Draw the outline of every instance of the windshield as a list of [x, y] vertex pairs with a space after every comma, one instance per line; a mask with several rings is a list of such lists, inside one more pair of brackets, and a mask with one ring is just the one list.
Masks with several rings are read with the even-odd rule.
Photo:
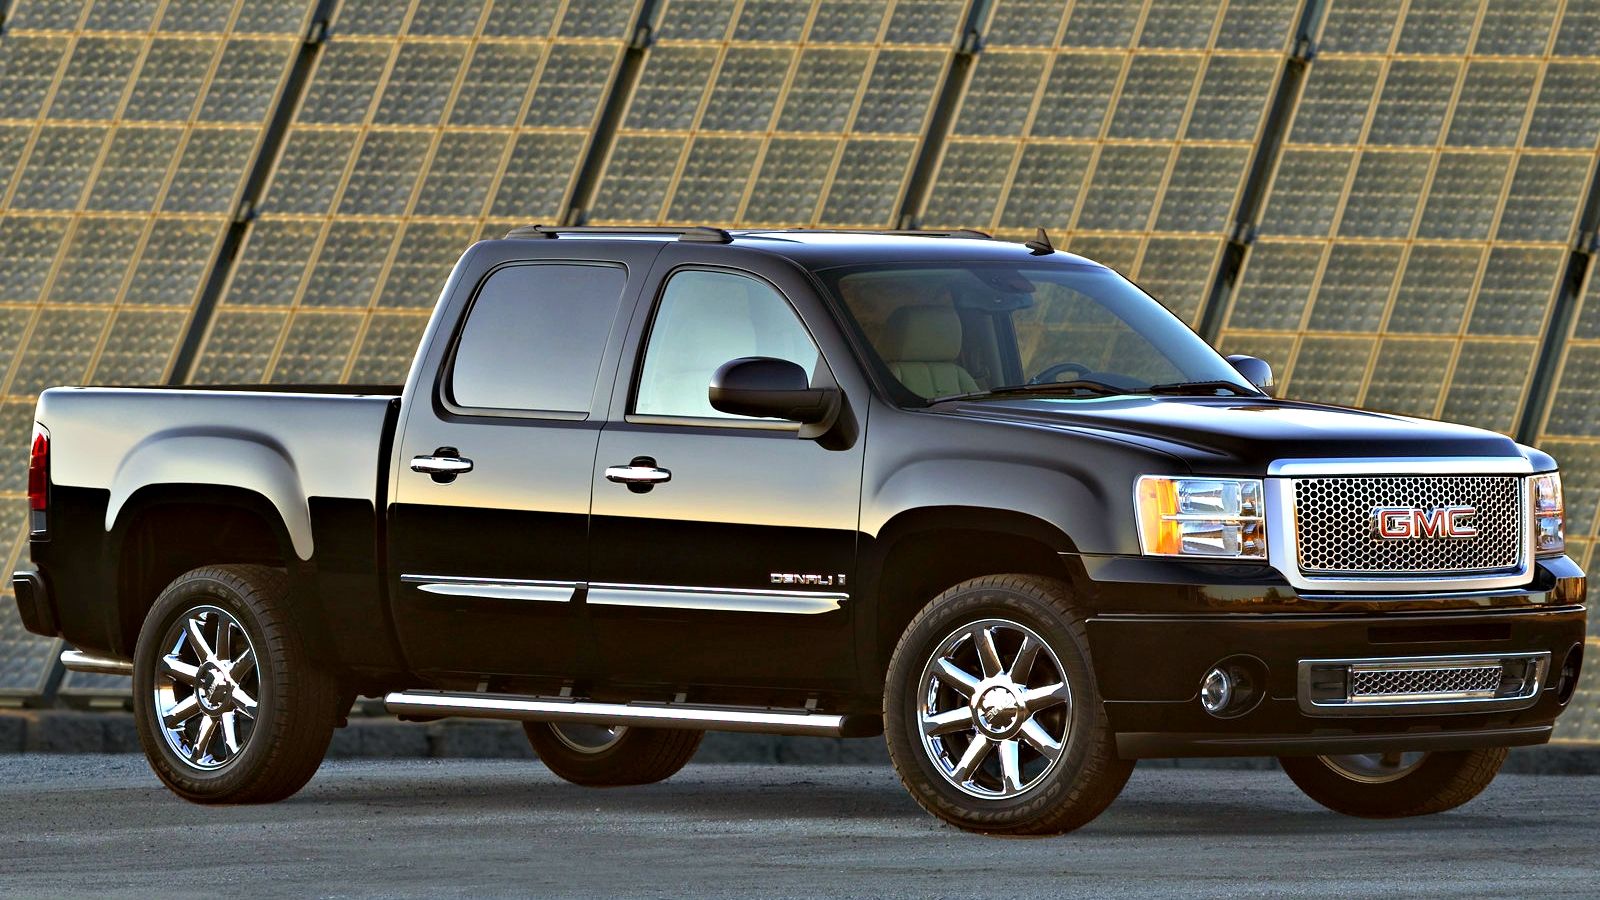
[[876, 356], [874, 362], [895, 386], [900, 404], [917, 406], [949, 398], [1025, 392], [1077, 397], [1148, 393], [1259, 394], [1238, 372], [1197, 335], [1151, 297], [1113, 271], [1095, 264], [1041, 261], [1037, 264], [967, 263], [859, 266], [818, 272], [844, 306]]

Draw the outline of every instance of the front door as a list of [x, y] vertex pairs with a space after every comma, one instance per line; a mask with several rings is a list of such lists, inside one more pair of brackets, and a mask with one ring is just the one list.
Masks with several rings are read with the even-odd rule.
[[[637, 324], [624, 355], [624, 372], [635, 371], [632, 380], [618, 382], [610, 420], [601, 435], [593, 480], [592, 563], [587, 605], [608, 676], [622, 682], [665, 684], [679, 690], [699, 685], [752, 685], [818, 690], [847, 686], [855, 676], [851, 621], [863, 441], [836, 450], [800, 437], [794, 424], [726, 415], [710, 407], [707, 388], [714, 370], [736, 357], [763, 356], [792, 360], [813, 373], [813, 384], [835, 381], [812, 333], [823, 314], [805, 281], [692, 263], [714, 257], [693, 246], [669, 245], [646, 289], [658, 298], [650, 318]], [[804, 319], [793, 300], [809, 300]]]
[[412, 668], [447, 679], [451, 672], [580, 678], [594, 663], [593, 643], [580, 614], [581, 586], [587, 578], [590, 476], [626, 321], [655, 247], [609, 243], [615, 252], [596, 252], [593, 260], [554, 258], [554, 242], [529, 242], [516, 256], [490, 265], [477, 283], [457, 288], [471, 293], [461, 325], [440, 324], [421, 371], [441, 373], [437, 384], [416, 384], [400, 437], [390, 518], [392, 595], [396, 630]]

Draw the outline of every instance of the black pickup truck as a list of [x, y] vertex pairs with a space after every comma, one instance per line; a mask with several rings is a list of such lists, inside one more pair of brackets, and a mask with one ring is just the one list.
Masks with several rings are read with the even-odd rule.
[[1109, 269], [1036, 240], [1022, 246], [973, 233], [527, 228], [470, 247], [449, 277], [404, 388], [51, 389], [40, 398], [31, 455], [32, 571], [14, 576], [25, 626], [70, 641], [69, 669], [130, 674], [139, 733], [153, 769], [172, 790], [195, 802], [274, 801], [305, 784], [357, 696], [377, 696], [409, 720], [462, 716], [518, 720], [551, 770], [581, 785], [640, 784], [669, 777], [690, 759], [704, 730], [885, 738], [901, 779], [926, 810], [964, 829], [1055, 834], [1087, 823], [1111, 803], [1142, 756], [1272, 755], [1311, 798], [1349, 815], [1406, 816], [1457, 807], [1488, 785], [1511, 746], [1544, 743], [1578, 682], [1585, 628], [1585, 577], [1564, 552], [1561, 482], [1549, 455], [1479, 429], [1273, 398], [1264, 361], [1220, 355], [1153, 299]]

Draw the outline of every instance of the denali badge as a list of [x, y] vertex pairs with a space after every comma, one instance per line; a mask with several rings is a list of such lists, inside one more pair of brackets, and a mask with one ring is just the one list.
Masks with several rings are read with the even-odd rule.
[[792, 573], [771, 573], [771, 583], [776, 585], [841, 586], [846, 585], [846, 574], [835, 575], [800, 574]]
[[1429, 537], [1472, 538], [1478, 534], [1477, 528], [1465, 521], [1478, 513], [1476, 506], [1440, 506], [1430, 510], [1396, 507], [1380, 507], [1373, 510], [1376, 536], [1383, 539], [1409, 539]]

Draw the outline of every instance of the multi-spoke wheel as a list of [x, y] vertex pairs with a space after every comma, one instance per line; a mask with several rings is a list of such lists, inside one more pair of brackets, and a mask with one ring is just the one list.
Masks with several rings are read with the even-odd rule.
[[1031, 628], [1008, 619], [985, 619], [958, 627], [941, 642], [922, 672], [923, 696], [917, 715], [924, 748], [942, 776], [960, 790], [984, 799], [1003, 799], [1023, 794], [1041, 782], [1058, 761], [1070, 730], [1072, 693], [1058, 657]]
[[553, 773], [570, 782], [588, 786], [613, 786], [647, 784], [664, 780], [677, 772], [692, 758], [702, 739], [703, 731], [529, 722], [523, 727], [535, 751]]
[[161, 721], [160, 730], [169, 747], [189, 766], [203, 771], [220, 768], [239, 755], [253, 733], [260, 685], [254, 648], [243, 626], [229, 613], [215, 606], [197, 606], [170, 627], [161, 644], [169, 649], [157, 662], [153, 702]]
[[195, 802], [265, 802], [292, 795], [315, 773], [331, 737], [339, 699], [337, 681], [314, 661], [288, 615], [286, 577], [279, 571], [259, 566], [231, 565], [196, 569], [176, 579], [155, 602], [141, 630], [135, 654], [135, 712], [142, 744], [154, 771], [175, 792]]
[[1483, 748], [1471, 750], [1443, 752], [1389, 752], [1307, 757], [1283, 757], [1278, 761], [1285, 772], [1307, 796], [1329, 809], [1350, 815], [1371, 818], [1395, 818], [1431, 814], [1455, 808], [1475, 798], [1495, 778], [1509, 751], [1505, 748]]
[[930, 812], [960, 827], [981, 831], [1022, 834], [1062, 833], [1089, 822], [1114, 800], [1132, 770], [1132, 763], [1117, 758], [1090, 666], [1082, 622], [1065, 583], [1037, 576], [1009, 575], [974, 579], [951, 588], [929, 603], [909, 624], [890, 662], [885, 695], [885, 732], [893, 762], [909, 792]]

